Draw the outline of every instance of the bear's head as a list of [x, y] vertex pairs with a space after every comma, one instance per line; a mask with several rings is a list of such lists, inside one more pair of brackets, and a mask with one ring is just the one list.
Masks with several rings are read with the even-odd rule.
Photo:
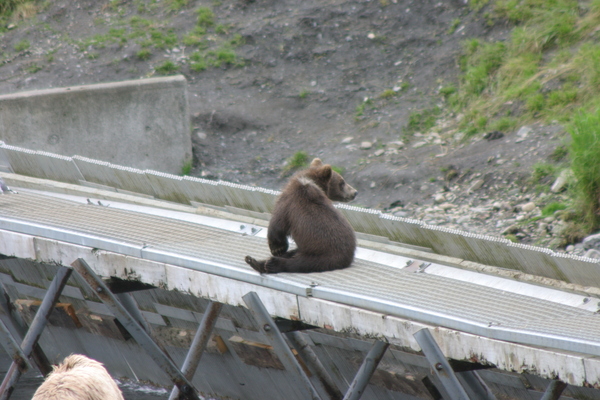
[[345, 182], [342, 176], [338, 173], [332, 170], [331, 165], [323, 163], [319, 158], [315, 158], [310, 164], [309, 173], [310, 178], [324, 191], [328, 198], [334, 201], [347, 202], [353, 200], [357, 194], [357, 190]]

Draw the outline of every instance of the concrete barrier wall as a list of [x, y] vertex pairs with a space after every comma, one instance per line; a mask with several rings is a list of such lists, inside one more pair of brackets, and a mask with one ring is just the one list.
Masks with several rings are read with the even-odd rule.
[[79, 155], [120, 165], [142, 169], [151, 169], [180, 175], [184, 163], [192, 158], [192, 153], [186, 79], [181, 76], [148, 79], [24, 92], [0, 96], [0, 137], [6, 144], [24, 147], [35, 150], [42, 150], [67, 156]]

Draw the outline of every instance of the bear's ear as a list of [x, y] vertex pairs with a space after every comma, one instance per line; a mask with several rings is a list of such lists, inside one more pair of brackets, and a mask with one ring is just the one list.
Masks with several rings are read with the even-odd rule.
[[319, 181], [326, 182], [328, 182], [331, 178], [332, 174], [332, 170], [331, 165], [327, 164], [322, 166], [318, 169], [318, 177]]
[[321, 160], [322, 159], [316, 158], [311, 162], [310, 166], [311, 168], [318, 167], [322, 166], [323, 164]]

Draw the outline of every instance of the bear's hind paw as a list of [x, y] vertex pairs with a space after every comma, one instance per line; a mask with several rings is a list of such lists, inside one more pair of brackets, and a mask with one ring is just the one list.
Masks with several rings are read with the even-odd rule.
[[265, 262], [260, 262], [250, 256], [246, 256], [245, 258], [245, 262], [250, 265], [250, 266], [261, 274], [266, 272], [265, 266]]

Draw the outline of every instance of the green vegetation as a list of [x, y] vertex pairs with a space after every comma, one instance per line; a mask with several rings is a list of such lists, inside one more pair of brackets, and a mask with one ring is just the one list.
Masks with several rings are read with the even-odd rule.
[[384, 91], [379, 95], [380, 100], [381, 99], [388, 99], [394, 97], [398, 95], [398, 91], [397, 91], [393, 89], [388, 89]]
[[546, 181], [550, 178], [553, 178], [556, 171], [556, 168], [553, 164], [539, 162], [533, 165], [533, 171], [530, 179], [533, 184], [538, 184]]
[[191, 173], [193, 166], [193, 160], [191, 159], [187, 159], [189, 160], [185, 160], [182, 166], [182, 175], [188, 175]]
[[32, 63], [26, 70], [27, 72], [31, 74], [39, 72], [43, 68], [36, 63]]
[[309, 158], [308, 154], [304, 151], [299, 151], [295, 153], [290, 157], [286, 160], [286, 164], [282, 170], [282, 175], [286, 175], [296, 170], [307, 167], [309, 162]]
[[572, 140], [569, 151], [571, 166], [576, 183], [574, 196], [576, 201], [575, 211], [581, 215], [585, 231], [590, 232], [600, 227], [600, 111], [582, 112], [576, 114], [568, 128]]
[[206, 7], [200, 7], [197, 11], [198, 17], [197, 21], [197, 25], [202, 27], [206, 27], [206, 28], [214, 25], [214, 22], [215, 16], [213, 12], [210, 8]]
[[[488, 42], [477, 39], [471, 39], [464, 42], [462, 55], [459, 61], [463, 74], [457, 91], [440, 91], [451, 107], [465, 115], [459, 127], [469, 136], [494, 129], [509, 131], [520, 125], [533, 120], [569, 122], [575, 109], [582, 107], [588, 110], [600, 103], [600, 93], [594, 89], [600, 82], [600, 46], [597, 42], [598, 35], [594, 29], [600, 24], [600, 1], [596, 0], [584, 4], [574, 0], [497, 0], [488, 5], [494, 21], [507, 20], [515, 25], [509, 40], [501, 42]], [[473, 9], [481, 8], [487, 1], [468, 2]], [[486, 123], [482, 125], [483, 117], [487, 118]]]
[[30, 43], [27, 39], [23, 39], [16, 44], [14, 46], [14, 50], [18, 52], [20, 52], [29, 49], [30, 45]]
[[[244, 44], [244, 38], [239, 34], [233, 33], [235, 26], [217, 23], [217, 17], [211, 8], [206, 6], [198, 7], [195, 11], [197, 16], [196, 25], [187, 32], [180, 32], [176, 26], [169, 20], [157, 20], [147, 16], [153, 14], [159, 8], [168, 12], [175, 12], [190, 6], [189, 0], [167, 0], [163, 2], [137, 0], [132, 3], [117, 0], [113, 0], [108, 3], [107, 9], [120, 15], [115, 22], [111, 22], [112, 27], [105, 33], [73, 41], [88, 58], [102, 57], [101, 50], [112, 44], [124, 45], [132, 40], [142, 48], [136, 54], [136, 59], [144, 61], [149, 60], [157, 51], [186, 47], [186, 54], [190, 54], [190, 58], [180, 63], [180, 67], [174, 64], [165, 63], [155, 68], [158, 74], [170, 74], [187, 66], [191, 72], [200, 72], [212, 67], [243, 66], [244, 62], [236, 53], [235, 49]], [[132, 8], [141, 14], [126, 18], [128, 8]], [[98, 26], [106, 22], [102, 19], [98, 19]]]
[[554, 215], [556, 211], [563, 210], [567, 209], [567, 205], [557, 202], [552, 202], [548, 204], [542, 209], [542, 217], [546, 217]]
[[437, 118], [441, 113], [441, 109], [437, 107], [432, 108], [413, 112], [409, 115], [409, 121], [404, 131], [405, 135], [409, 135], [413, 134], [417, 132], [426, 132], [435, 126]]
[[148, 49], [141, 49], [136, 53], [136, 57], [141, 60], [147, 60], [151, 58], [152, 54], [152, 52]]
[[156, 67], [155, 68], [156, 73], [160, 74], [161, 75], [168, 75], [173, 74], [179, 70], [179, 66], [178, 66], [171, 61], [168, 60]]
[[456, 18], [458, 19], [454, 19], [450, 25], [450, 26], [447, 33], [450, 35], [454, 33], [460, 24], [461, 23], [460, 19]]

